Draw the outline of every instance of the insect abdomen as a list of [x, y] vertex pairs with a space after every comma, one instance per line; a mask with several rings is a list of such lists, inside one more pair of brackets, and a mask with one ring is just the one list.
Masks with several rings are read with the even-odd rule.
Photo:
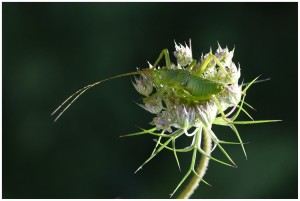
[[204, 79], [194, 75], [191, 75], [188, 80], [185, 86], [185, 89], [192, 95], [201, 98], [206, 98], [211, 96], [212, 95], [217, 94], [223, 91], [224, 89], [223, 85], [206, 79]]

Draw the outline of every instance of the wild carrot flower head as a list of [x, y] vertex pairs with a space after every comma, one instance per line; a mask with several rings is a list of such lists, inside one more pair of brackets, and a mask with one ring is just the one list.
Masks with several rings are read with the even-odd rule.
[[[209, 60], [206, 58], [210, 57], [211, 53], [206, 54], [195, 66], [194, 70], [189, 69], [188, 65], [193, 61], [191, 49], [187, 46], [179, 45], [175, 43], [176, 50], [174, 54], [177, 59], [177, 64], [169, 68], [165, 66], [161, 69], [153, 69], [153, 74], [159, 75], [159, 80], [148, 74], [142, 74], [140, 78], [136, 78], [133, 84], [135, 88], [138, 92], [146, 97], [142, 106], [144, 109], [156, 115], [151, 123], [156, 126], [157, 131], [163, 130], [172, 132], [172, 128], [188, 130], [189, 128], [204, 126], [211, 127], [216, 116], [230, 107], [236, 106], [240, 102], [242, 87], [238, 85], [238, 80], [240, 76], [240, 68], [237, 69], [235, 64], [232, 62], [233, 52], [228, 50], [227, 48], [223, 49], [219, 46], [215, 54], [223, 68], [220, 67], [214, 59]], [[185, 88], [186, 82], [192, 82], [190, 76], [196, 72], [206, 62], [208, 66], [200, 76], [204, 80], [195, 81], [194, 85], [199, 84], [199, 89], [196, 87], [192, 90], [201, 90], [201, 83], [205, 87], [206, 81], [210, 81], [214, 83], [221, 83], [225, 90], [220, 93], [212, 94], [209, 98], [203, 97], [196, 97], [192, 95], [189, 90]], [[180, 70], [184, 72], [179, 76]], [[155, 92], [152, 93], [153, 88], [155, 88]], [[206, 91], [211, 89], [202, 89]], [[174, 71], [175, 68], [179, 71]], [[234, 82], [231, 85], [230, 81]], [[207, 85], [207, 88], [212, 87]], [[220, 108], [217, 107], [219, 103]]]
[[[156, 144], [151, 156], [139, 167], [137, 171], [139, 170], [163, 149], [169, 150], [173, 152], [180, 169], [180, 164], [177, 155], [178, 152], [186, 152], [193, 151], [193, 155], [191, 165], [185, 176], [177, 186], [171, 195], [172, 196], [190, 174], [192, 171], [202, 182], [207, 183], [203, 179], [204, 172], [197, 173], [194, 168], [196, 155], [199, 152], [202, 156], [202, 160], [211, 159], [224, 165], [236, 167], [236, 165], [224, 148], [222, 144], [240, 144], [246, 157], [244, 145], [234, 124], [262, 123], [271, 121], [244, 121], [243, 123], [235, 121], [241, 111], [245, 112], [249, 117], [253, 120], [243, 107], [245, 95], [248, 88], [254, 83], [256, 79], [247, 85], [239, 84], [240, 70], [232, 60], [234, 55], [234, 50], [230, 51], [227, 47], [223, 48], [219, 45], [215, 53], [210, 52], [202, 56], [199, 61], [193, 59], [191, 47], [175, 43], [175, 50], [174, 55], [177, 60], [177, 64], [172, 64], [170, 60], [168, 50], [163, 50], [159, 58], [152, 67], [150, 63], [150, 71], [137, 78], [134, 86], [139, 93], [145, 96], [141, 105], [147, 111], [156, 115], [150, 123], [154, 128], [126, 136], [146, 134], [157, 136]], [[212, 130], [214, 124], [230, 127], [236, 135], [238, 140], [237, 142], [227, 142], [220, 140]], [[179, 148], [175, 147], [176, 141], [180, 137], [185, 137], [192, 142], [189, 147]], [[211, 157], [211, 153], [217, 146], [222, 151], [228, 162]], [[166, 63], [162, 68], [156, 67], [164, 55]], [[201, 144], [202, 138], [207, 140]], [[213, 147], [209, 146], [212, 142]]]

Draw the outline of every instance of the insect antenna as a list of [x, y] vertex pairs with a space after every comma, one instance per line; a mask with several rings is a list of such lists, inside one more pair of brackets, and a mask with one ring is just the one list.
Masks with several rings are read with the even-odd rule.
[[61, 109], [62, 109], [55, 119], [54, 122], [56, 122], [59, 118], [74, 102], [78, 98], [84, 93], [95, 86], [107, 81], [114, 79], [128, 76], [133, 75], [143, 74], [148, 73], [150, 73], [154, 70], [146, 69], [142, 69], [142, 70], [135, 72], [131, 72], [122, 74], [108, 78], [104, 79], [88, 85], [80, 89], [67, 98], [64, 102], [60, 105], [52, 112], [51, 116], [55, 115]]

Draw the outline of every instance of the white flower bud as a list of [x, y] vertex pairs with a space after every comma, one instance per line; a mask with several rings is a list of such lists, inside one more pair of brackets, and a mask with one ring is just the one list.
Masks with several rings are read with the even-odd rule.
[[176, 51], [174, 51], [174, 55], [177, 59], [178, 66], [179, 65], [183, 67], [188, 65], [193, 61], [191, 48], [186, 45], [185, 46], [185, 47], [182, 45], [181, 44], [177, 45], [176, 41], [175, 43], [175, 47]]
[[153, 83], [149, 76], [147, 75], [141, 74], [141, 76], [139, 78], [135, 77], [135, 84], [133, 81], [132, 84], [133, 84], [135, 88], [138, 92], [139, 93], [147, 97], [152, 93], [153, 89]]
[[151, 98], [146, 101], [145, 105], [138, 104], [140, 105], [140, 106], [151, 113], [156, 114], [160, 113], [163, 108], [162, 101], [160, 97], [159, 96], [155, 98]]

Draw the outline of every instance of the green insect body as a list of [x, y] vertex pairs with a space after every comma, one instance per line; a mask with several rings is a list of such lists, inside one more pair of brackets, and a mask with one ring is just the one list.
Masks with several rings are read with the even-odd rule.
[[[174, 88], [180, 91], [183, 89], [191, 95], [191, 99], [196, 100], [205, 100], [209, 99], [214, 95], [218, 94], [224, 91], [225, 88], [224, 85], [198, 76], [184, 69], [161, 69], [153, 71], [153, 75], [155, 78], [154, 84], [158, 86], [161, 85], [166, 85], [166, 89]], [[185, 96], [181, 98], [187, 98], [186, 94]], [[180, 93], [177, 93], [179, 97]]]
[[220, 93], [224, 91], [225, 89], [224, 85], [219, 83], [214, 82], [203, 78], [192, 75], [187, 83], [185, 87], [192, 95], [197, 97], [201, 100], [208, 99], [210, 99], [212, 95], [215, 95]]

